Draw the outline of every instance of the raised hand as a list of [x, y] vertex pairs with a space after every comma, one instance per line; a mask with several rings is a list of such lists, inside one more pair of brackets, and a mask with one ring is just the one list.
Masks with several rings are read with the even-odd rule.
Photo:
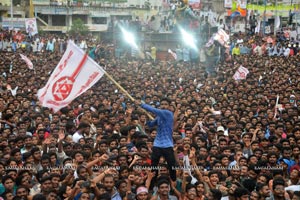
[[63, 130], [60, 130], [58, 134], [58, 137], [60, 141], [64, 140], [65, 138], [65, 134]]
[[107, 154], [103, 154], [99, 159], [101, 160], [99, 161], [105, 161], [109, 159], [109, 156]]

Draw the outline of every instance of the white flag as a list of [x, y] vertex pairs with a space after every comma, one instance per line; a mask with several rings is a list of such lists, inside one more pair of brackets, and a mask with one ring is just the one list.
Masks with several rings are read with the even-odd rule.
[[[278, 111], [279, 110], [277, 110], [279, 106], [278, 107], [279, 103], [279, 95], [277, 95], [275, 107], [274, 118], [276, 118]], [[281, 107], [282, 109], [282, 104]]]
[[153, 59], [152, 54], [150, 52], [146, 52], [147, 57]]
[[238, 3], [238, 7], [239, 5], [241, 9], [246, 9], [247, 7], [247, 1], [245, 0], [239, 0], [237, 1]]
[[222, 46], [226, 46], [227, 48], [228, 44], [227, 43], [229, 40], [230, 39], [228, 34], [222, 29], [219, 29], [217, 33], [215, 34], [214, 35], [214, 40], [218, 41]]
[[280, 27], [280, 22], [281, 24], [280, 20], [280, 16], [276, 15], [278, 16], [275, 16], [274, 28], [276, 32]]
[[168, 54], [169, 52], [176, 61], [177, 59], [177, 54], [170, 49], [168, 49]]
[[208, 21], [210, 25], [214, 27], [217, 26], [217, 23], [215, 14], [210, 10], [208, 14]]
[[235, 81], [236, 80], [241, 80], [246, 79], [247, 75], [249, 72], [250, 71], [246, 68], [242, 66], [241, 65], [235, 73], [233, 77]]
[[62, 58], [53, 72], [47, 83], [43, 88], [38, 91], [38, 97], [43, 107], [47, 107], [53, 109], [54, 112], [56, 112], [69, 104], [76, 98], [93, 86], [105, 73], [105, 72], [94, 60], [87, 56], [87, 54], [72, 42], [69, 42], [67, 49], [64, 54]]
[[20, 54], [21, 58], [21, 59], [25, 61], [28, 67], [28, 68], [32, 70], [33, 68], [33, 64], [29, 58], [22, 54]]
[[261, 20], [258, 20], [257, 23], [257, 25], [255, 29], [255, 33], [260, 33]]
[[232, 8], [232, 0], [224, 0], [224, 7], [227, 8]]
[[214, 40], [215, 34], [212, 35], [212, 36], [208, 41], [205, 46], [206, 47], [208, 48], [209, 47], [213, 45], [214, 44]]

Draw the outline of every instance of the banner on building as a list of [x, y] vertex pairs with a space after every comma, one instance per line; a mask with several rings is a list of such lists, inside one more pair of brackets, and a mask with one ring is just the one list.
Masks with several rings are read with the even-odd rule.
[[33, 36], [36, 34], [38, 34], [38, 32], [36, 18], [26, 18], [25, 21], [26, 32], [30, 35]]
[[201, 1], [199, 0], [189, 0], [189, 5], [194, 9], [200, 9], [201, 7]]
[[232, 0], [224, 0], [224, 7], [227, 8], [232, 8]]
[[37, 23], [35, 18], [2, 18], [2, 27], [3, 29], [7, 29], [11, 30], [13, 29], [26, 30], [27, 33], [32, 33], [32, 35], [38, 34]]
[[296, 4], [291, 5], [287, 4], [270, 5], [265, 5], [267, 6], [262, 5], [252, 4], [247, 4], [247, 9], [256, 10], [260, 12], [261, 13], [262, 13], [266, 10], [267, 11], [288, 11], [292, 10], [294, 11], [299, 10], [300, 6], [300, 5]]
[[247, 0], [238, 0], [238, 6], [242, 9], [247, 9]]
[[5, 29], [10, 29], [8, 30], [15, 29], [25, 29], [25, 18], [4, 18], [6, 17], [2, 18], [2, 28]]

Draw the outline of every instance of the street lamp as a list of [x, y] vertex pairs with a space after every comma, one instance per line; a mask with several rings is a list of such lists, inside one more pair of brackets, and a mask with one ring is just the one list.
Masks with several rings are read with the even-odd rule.
[[134, 37], [133, 33], [129, 32], [123, 28], [121, 26], [121, 32], [122, 30], [124, 40], [132, 47], [136, 49], [138, 48], [135, 37]]
[[197, 50], [197, 47], [195, 43], [196, 41], [193, 35], [190, 34], [184, 30], [185, 29], [180, 28], [180, 33], [181, 31], [183, 41], [185, 44], [186, 45], [190, 47], [195, 50]]

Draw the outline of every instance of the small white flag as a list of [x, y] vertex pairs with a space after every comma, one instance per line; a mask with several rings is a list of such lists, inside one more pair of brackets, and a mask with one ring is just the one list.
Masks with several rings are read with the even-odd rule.
[[248, 69], [242, 66], [241, 65], [235, 73], [233, 77], [235, 81], [236, 80], [241, 80], [246, 79], [247, 75], [248, 75], [249, 71]]
[[28, 68], [32, 70], [33, 68], [33, 64], [29, 58], [22, 54], [20, 54], [21, 58], [21, 59], [25, 61], [28, 67]]
[[214, 40], [218, 41], [221, 45], [227, 47], [225, 48], [229, 48], [228, 44], [227, 43], [229, 40], [230, 39], [229, 36], [223, 29], [219, 29], [218, 31], [214, 36]]
[[177, 54], [170, 49], [168, 49], [168, 54], [169, 52], [176, 61], [177, 59]]
[[9, 90], [13, 96], [16, 96], [18, 88], [18, 86], [15, 87], [15, 89], [12, 89], [10, 85], [7, 85], [7, 90]]

